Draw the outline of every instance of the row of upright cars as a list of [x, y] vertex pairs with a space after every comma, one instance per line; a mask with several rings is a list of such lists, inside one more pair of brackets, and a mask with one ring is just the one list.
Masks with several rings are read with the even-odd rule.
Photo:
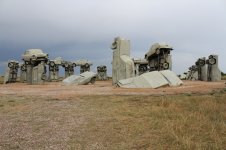
[[[8, 69], [5, 74], [5, 83], [15, 82], [17, 78], [18, 70], [19, 67], [20, 69], [20, 81], [22, 82], [26, 82], [29, 84], [40, 84], [47, 80], [50, 81], [59, 81], [59, 66], [63, 67], [65, 72], [65, 74], [64, 78], [66, 78], [72, 75], [74, 75], [74, 69], [76, 66], [80, 66], [80, 73], [90, 71], [90, 67], [93, 63], [87, 60], [80, 60], [73, 62], [69, 61], [65, 61], [60, 57], [53, 59], [55, 60], [50, 60], [48, 54], [43, 52], [41, 49], [27, 49], [22, 55], [22, 57], [23, 63], [19, 63], [18, 61], [12, 60], [8, 62]], [[50, 67], [48, 68], [49, 75], [47, 79], [47, 70], [46, 66]], [[98, 67], [97, 70], [101, 71], [100, 67]]]

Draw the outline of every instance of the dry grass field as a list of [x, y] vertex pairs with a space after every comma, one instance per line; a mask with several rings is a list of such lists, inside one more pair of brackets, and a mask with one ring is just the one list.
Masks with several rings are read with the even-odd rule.
[[[0, 149], [85, 149], [123, 149], [204, 149], [225, 149], [226, 145], [226, 88], [224, 82], [218, 83], [212, 85], [213, 89], [209, 89], [210, 85], [192, 87], [189, 89], [196, 89], [205, 86], [208, 90], [200, 93], [196, 90], [189, 92], [184, 92], [178, 93], [171, 89], [167, 88], [152, 90], [143, 89], [136, 92], [132, 89], [110, 88], [102, 82], [98, 82], [95, 86], [91, 85], [75, 87], [55, 85], [30, 86], [22, 84], [0, 85]], [[185, 83], [183, 88], [190, 87], [192, 83]], [[86, 89], [89, 94], [82, 92]], [[65, 92], [70, 89], [71, 91]]]

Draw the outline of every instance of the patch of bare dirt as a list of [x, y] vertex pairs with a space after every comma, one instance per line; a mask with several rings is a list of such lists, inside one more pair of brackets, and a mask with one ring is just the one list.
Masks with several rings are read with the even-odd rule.
[[179, 87], [165, 87], [157, 89], [153, 89], [141, 88], [137, 89], [131, 88], [132, 89], [125, 88], [121, 88], [112, 86], [111, 81], [97, 81], [94, 85], [88, 84], [90, 85], [70, 85], [72, 86], [63, 85], [59, 82], [55, 83], [46, 83], [43, 85], [28, 85], [25, 83], [18, 83], [3, 85], [0, 86], [0, 95], [8, 95], [29, 96], [33, 96], [48, 97], [60, 99], [65, 98], [69, 98], [77, 96], [82, 96], [87, 95], [85, 96], [94, 95], [161, 95], [170, 94], [193, 93], [206, 93], [219, 89], [226, 88], [225, 81], [217, 82], [213, 82], [191, 81], [184, 81], [183, 85]]

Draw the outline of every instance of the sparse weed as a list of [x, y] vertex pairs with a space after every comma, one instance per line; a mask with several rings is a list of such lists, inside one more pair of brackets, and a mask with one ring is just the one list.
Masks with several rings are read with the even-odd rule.
[[[224, 149], [226, 146], [226, 127], [225, 123], [226, 109], [226, 93], [218, 92], [221, 97], [209, 94], [204, 94], [200, 95], [196, 94], [186, 93], [179, 95], [155, 96], [116, 96], [112, 95], [107, 97], [101, 96], [88, 96], [76, 98], [72, 98], [69, 100], [60, 100], [45, 98], [41, 99], [28, 97], [25, 99], [19, 96], [17, 100], [11, 96], [5, 98], [1, 96], [0, 100], [5, 103], [1, 103], [0, 107], [6, 103], [7, 106], [0, 110], [0, 116], [1, 120], [0, 125], [2, 129], [0, 133], [0, 147], [3, 149], [8, 149], [16, 147], [19, 142], [23, 149], [63, 149], [66, 147], [69, 149]], [[11, 100], [15, 101], [14, 106], [7, 103]]]
[[185, 96], [192, 96], [192, 93], [188, 92], [190, 93], [184, 93]]
[[16, 101], [14, 100], [8, 100], [8, 102], [13, 103]]

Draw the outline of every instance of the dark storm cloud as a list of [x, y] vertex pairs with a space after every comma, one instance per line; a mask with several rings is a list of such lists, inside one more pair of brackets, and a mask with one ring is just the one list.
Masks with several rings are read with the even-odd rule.
[[151, 45], [156, 42], [166, 42], [174, 47], [173, 56], [174, 70], [179, 73], [185, 71], [198, 57], [207, 56], [210, 54], [215, 53], [220, 55], [220, 66], [222, 70], [226, 72], [226, 68], [224, 59], [226, 55], [224, 44], [226, 37], [226, 6], [224, 0], [201, 0], [197, 1], [193, 0], [173, 0], [169, 1], [163, 0], [106, 0], [82, 0], [84, 1], [72, 0], [0, 0], [0, 62], [4, 62], [10, 59], [20, 59], [21, 54], [28, 48], [41, 48], [50, 55], [51, 58], [60, 56], [69, 60], [76, 60], [82, 58], [91, 60], [96, 65], [106, 64], [110, 67], [112, 52], [109, 47], [114, 37], [121, 36], [131, 40], [131, 51], [132, 57], [143, 57]]

